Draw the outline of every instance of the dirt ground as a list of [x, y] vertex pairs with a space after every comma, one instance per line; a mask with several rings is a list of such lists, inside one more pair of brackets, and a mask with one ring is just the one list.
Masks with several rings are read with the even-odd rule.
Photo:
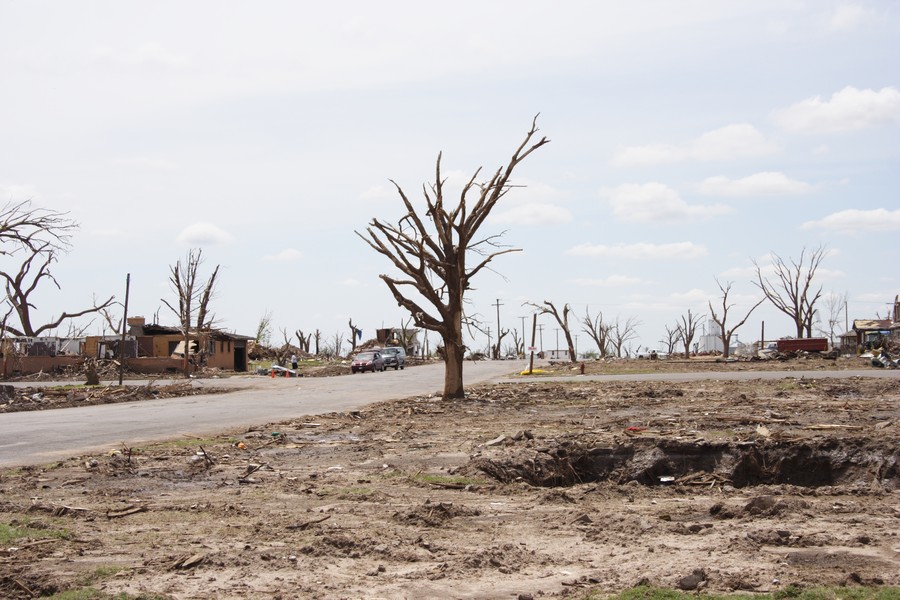
[[[419, 397], [369, 406], [358, 412], [308, 416], [254, 430], [139, 448], [125, 446], [48, 465], [0, 471], [0, 525], [19, 533], [0, 545], [0, 598], [26, 598], [90, 586], [110, 594], [154, 594], [162, 598], [584, 598], [590, 591], [615, 592], [642, 582], [686, 590], [771, 591], [790, 585], [900, 586], [900, 377], [731, 381], [680, 383], [592, 382], [577, 378], [565, 383], [540, 381], [472, 387], [465, 402]], [[810, 363], [796, 361], [779, 367], [811, 369]], [[617, 363], [622, 372], [647, 366]]]

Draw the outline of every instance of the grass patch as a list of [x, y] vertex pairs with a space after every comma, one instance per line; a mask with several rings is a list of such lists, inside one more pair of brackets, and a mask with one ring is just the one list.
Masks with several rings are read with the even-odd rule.
[[61, 539], [71, 539], [71, 532], [64, 529], [52, 529], [27, 521], [20, 522], [16, 520], [8, 524], [4, 523], [0, 523], [0, 546], [9, 545], [13, 545], [21, 540], [27, 540], [50, 539], [54, 538]]
[[111, 565], [97, 566], [95, 569], [82, 575], [79, 579], [80, 586], [90, 586], [111, 577], [124, 570], [126, 567]]
[[171, 600], [170, 596], [143, 593], [135, 595], [125, 593], [111, 594], [103, 592], [91, 587], [88, 587], [77, 590], [69, 590], [48, 596], [49, 600]]

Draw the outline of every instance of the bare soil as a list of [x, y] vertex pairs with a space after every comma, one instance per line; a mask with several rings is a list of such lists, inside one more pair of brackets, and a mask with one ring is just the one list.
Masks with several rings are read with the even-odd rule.
[[49, 465], [0, 471], [0, 523], [29, 530], [0, 549], [0, 598], [27, 598], [90, 585], [109, 594], [156, 594], [164, 598], [580, 598], [592, 591], [613, 592], [642, 583], [684, 589], [771, 591], [790, 585], [900, 586], [900, 378], [786, 379], [770, 381], [635, 382], [524, 382], [471, 388], [464, 402], [422, 397], [372, 405], [358, 412], [309, 416], [255, 430], [231, 432], [221, 437], [136, 448], [126, 446]]

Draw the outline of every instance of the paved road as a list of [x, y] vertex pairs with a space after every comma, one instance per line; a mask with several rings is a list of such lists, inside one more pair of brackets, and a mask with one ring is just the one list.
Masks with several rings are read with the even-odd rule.
[[[444, 365], [437, 364], [386, 372], [323, 378], [290, 378], [246, 377], [194, 380], [194, 386], [237, 388], [229, 393], [61, 409], [0, 414], [0, 467], [44, 463], [75, 455], [127, 445], [132, 446], [147, 442], [215, 434], [225, 431], [292, 419], [302, 415], [354, 410], [372, 402], [439, 392], [443, 389]], [[466, 363], [464, 372], [466, 384], [488, 381], [522, 370], [524, 363], [516, 361], [484, 361], [476, 363]]]
[[[225, 431], [287, 420], [300, 416], [358, 409], [372, 402], [439, 392], [443, 381], [443, 365], [427, 365], [399, 371], [327, 378], [273, 379], [265, 377], [232, 378], [217, 380], [195, 380], [194, 385], [206, 387], [224, 386], [239, 388], [231, 393], [43, 411], [0, 414], [0, 467], [46, 463], [63, 458], [120, 446], [123, 442], [131, 447], [146, 442], [216, 434]], [[556, 377], [542, 377], [540, 381], [581, 380], [608, 381], [671, 381], [776, 379], [785, 377], [826, 378], [859, 376], [900, 378], [900, 371], [870, 369], [855, 371], [750, 371]], [[465, 379], [467, 384], [489, 381], [515, 381], [505, 376], [522, 370], [523, 362], [486, 361], [465, 364]]]

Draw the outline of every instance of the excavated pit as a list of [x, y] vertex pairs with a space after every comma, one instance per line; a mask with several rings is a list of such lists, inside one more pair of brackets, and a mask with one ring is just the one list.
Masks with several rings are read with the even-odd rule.
[[573, 442], [563, 442], [552, 448], [519, 451], [502, 458], [478, 458], [471, 461], [469, 467], [504, 483], [523, 481], [538, 487], [561, 487], [601, 481], [620, 483], [636, 482], [645, 485], [726, 483], [738, 488], [757, 485], [780, 484], [813, 487], [860, 483], [865, 484], [876, 483], [888, 489], [895, 488], [900, 484], [900, 449], [894, 440], [824, 440], [730, 442], [716, 443], [650, 439], [638, 440], [626, 444], [593, 447]]

